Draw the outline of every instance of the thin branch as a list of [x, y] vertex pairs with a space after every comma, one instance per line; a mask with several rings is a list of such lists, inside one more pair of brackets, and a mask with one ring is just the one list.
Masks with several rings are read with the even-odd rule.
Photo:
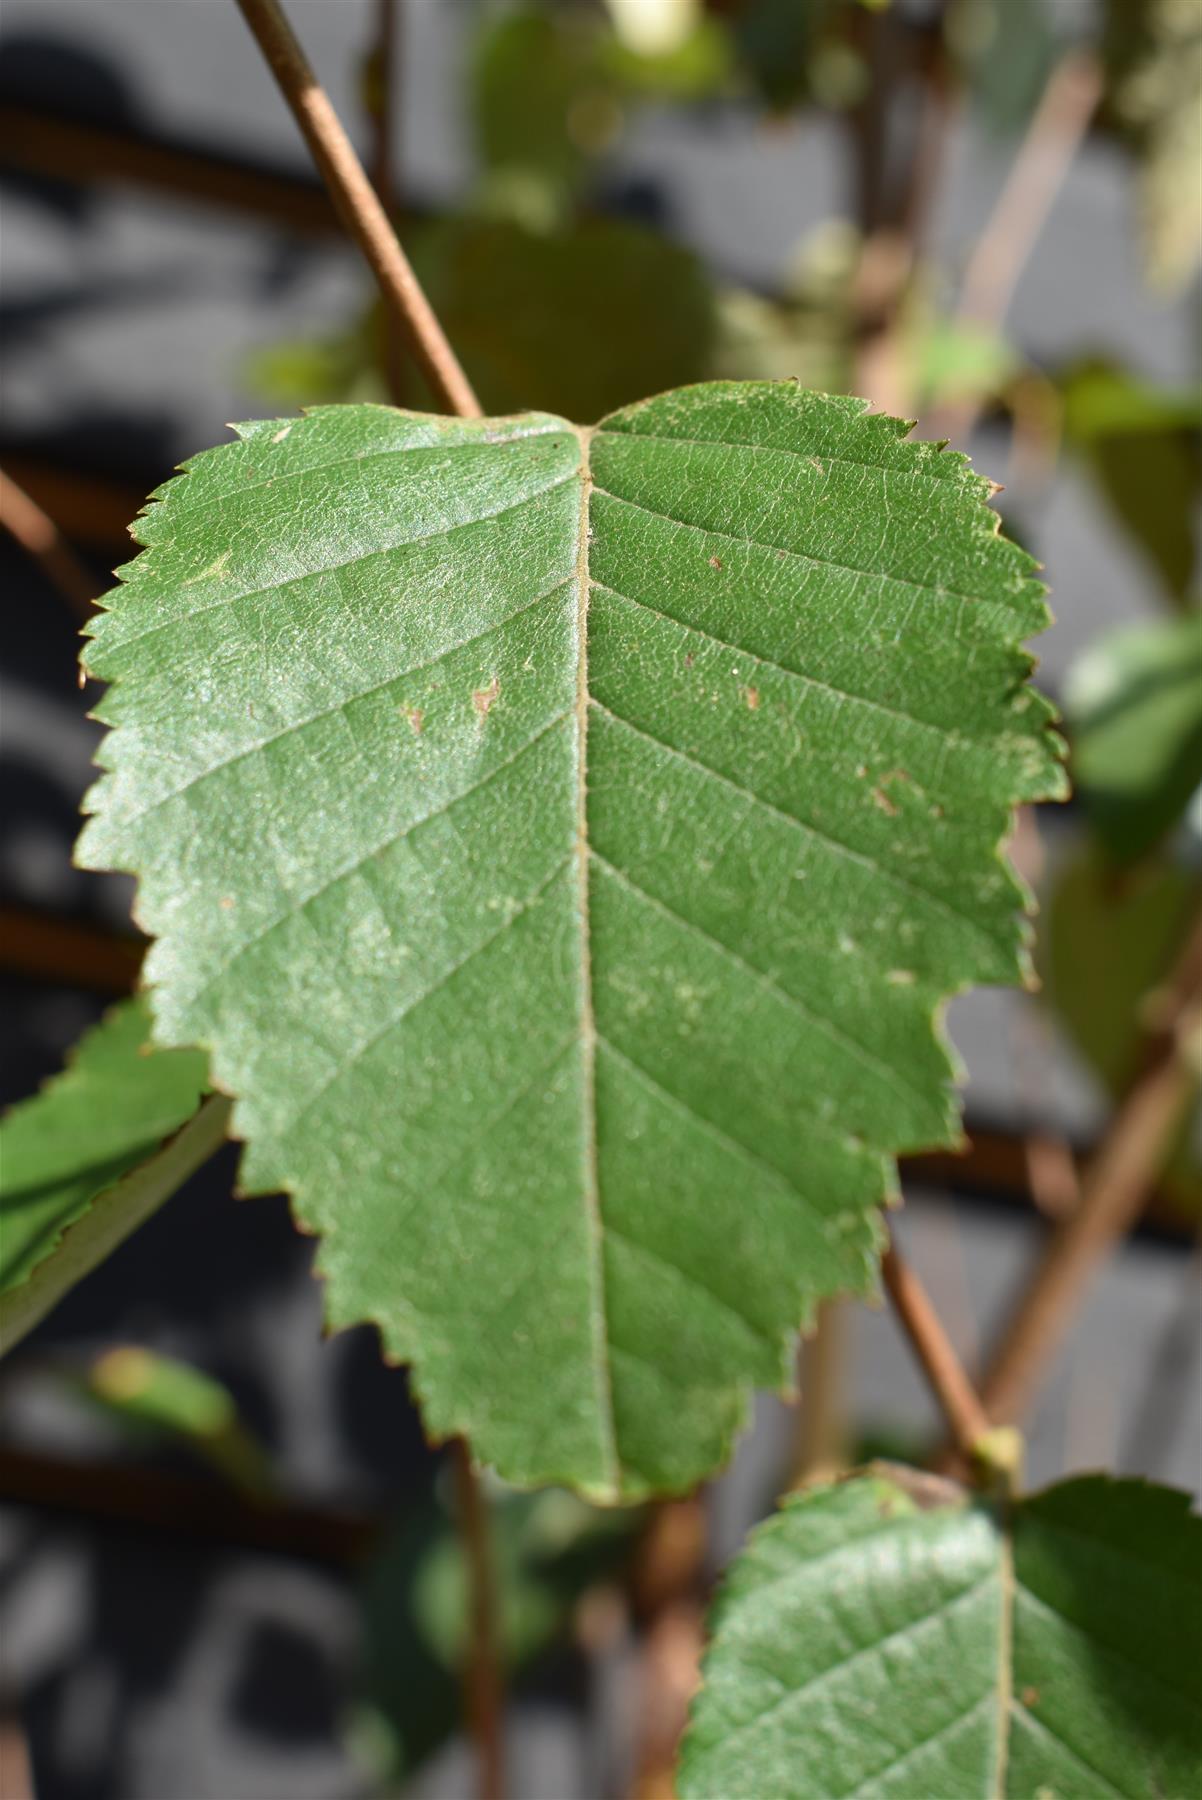
[[469, 1720], [479, 1760], [479, 1800], [504, 1800], [504, 1751], [498, 1605], [488, 1506], [466, 1441], [456, 1437], [450, 1446], [455, 1480], [460, 1533], [467, 1565], [469, 1599], [468, 1641], [463, 1675]]
[[0, 971], [108, 993], [127, 994], [135, 984], [146, 945], [141, 939], [116, 934], [90, 924], [38, 913], [21, 908], [0, 907]]
[[93, 610], [98, 585], [59, 531], [53, 520], [7, 475], [0, 471], [0, 520], [14, 540], [39, 563], [79, 619], [87, 620]]
[[848, 1318], [846, 1304], [829, 1300], [818, 1307], [814, 1332], [800, 1343], [798, 1354], [798, 1385], [800, 1390], [795, 1448], [787, 1485], [793, 1490], [818, 1481], [831, 1480], [847, 1467], [846, 1371], [848, 1342]]
[[463, 417], [480, 417], [480, 405], [425, 295], [359, 159], [286, 18], [277, 0], [236, 0], [269, 65], [311, 151], [316, 164], [347, 227], [374, 272], [387, 305], [393, 309], [434, 392], [449, 410]]
[[990, 1432], [989, 1418], [957, 1356], [939, 1318], [919, 1279], [903, 1258], [891, 1233], [889, 1245], [882, 1260], [882, 1277], [899, 1322], [926, 1375], [932, 1392], [946, 1419], [958, 1450], [970, 1462], [977, 1458]]
[[998, 199], [966, 267], [957, 311], [960, 319], [987, 326], [998, 326], [1005, 315], [1022, 271], [1044, 227], [1066, 175], [1087, 132], [1102, 91], [1102, 68], [1094, 52], [1077, 48], [1066, 53], [1052, 71]]
[[[380, 203], [388, 217], [394, 220], [399, 199], [399, 181], [396, 154], [402, 25], [400, 0], [375, 0], [375, 34], [365, 59], [364, 83], [367, 109], [373, 133], [370, 167], [371, 179]], [[401, 337], [394, 309], [384, 308], [381, 353], [382, 371], [391, 401], [400, 406], [404, 398]]]
[[1198, 1084], [1197, 1049], [1189, 1041], [1202, 1023], [1202, 924], [1199, 920], [1162, 998], [1159, 1029], [1149, 1044], [1143, 1070], [1115, 1114], [1083, 1180], [1080, 1205], [1055, 1234], [1006, 1327], [982, 1385], [982, 1398], [990, 1419], [1016, 1423], [1031, 1404], [1099, 1263], [1137, 1219]]
[[[1042, 232], [1064, 180], [1087, 133], [1102, 91], [1102, 70], [1095, 53], [1078, 48], [1068, 52], [1053, 69], [992, 212], [979, 237], [966, 267], [955, 317], [958, 322], [993, 331], [1001, 326], [1024, 268]], [[962, 441], [975, 425], [982, 403], [974, 398], [942, 407], [924, 426], [931, 436]]]

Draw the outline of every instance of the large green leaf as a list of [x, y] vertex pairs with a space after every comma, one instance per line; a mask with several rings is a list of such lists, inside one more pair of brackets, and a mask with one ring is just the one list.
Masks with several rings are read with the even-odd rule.
[[1024, 963], [1019, 888], [996, 854], [1014, 801], [1060, 790], [1061, 773], [1019, 641], [1046, 618], [1029, 557], [997, 536], [984, 480], [859, 402], [804, 394], [790, 384], [716, 384], [667, 395], [615, 415], [590, 434], [543, 415], [467, 423], [359, 406], [241, 427], [241, 442], [198, 458], [139, 524], [148, 547], [95, 624], [88, 666], [114, 686], [99, 710], [110, 725], [83, 858], [138, 872], [158, 1037], [210, 1048], [216, 1080], [235, 1095], [248, 1190], [288, 1189], [320, 1248], [332, 1322], [379, 1321], [389, 1354], [409, 1361], [433, 1432], [461, 1431], [512, 1481], [565, 1481], [605, 1498], [688, 1486], [724, 1456], [752, 1383], [787, 1380], [790, 1336], [822, 1294], [869, 1287], [893, 1152], [957, 1136], [948, 1056], [931, 1024], [944, 995], [974, 981], [1013, 981]]
[[940, 1480], [886, 1466], [795, 1499], [756, 1533], [730, 1574], [712, 1620], [713, 1638], [682, 1753], [681, 1800], [823, 1800], [836, 1796], [899, 1800], [1065, 1800], [1117, 1795], [1177, 1800], [1195, 1792], [1202, 1759], [1202, 1524], [1188, 1513], [1188, 1497], [1139, 1482], [1085, 1476], [1010, 1505], [989, 1505]]
[[192, 1049], [150, 1053], [148, 1013], [142, 1000], [119, 1005], [81, 1039], [65, 1071], [8, 1113], [0, 1125], [0, 1341], [6, 1348], [29, 1329], [58, 1298], [166, 1198], [223, 1138], [227, 1107], [219, 1101], [194, 1130], [159, 1148], [195, 1115], [207, 1078], [206, 1057]]

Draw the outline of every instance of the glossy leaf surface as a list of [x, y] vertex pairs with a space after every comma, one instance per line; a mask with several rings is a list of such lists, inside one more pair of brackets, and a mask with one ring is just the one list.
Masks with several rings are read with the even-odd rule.
[[1138, 1482], [1091, 1477], [1072, 1480], [1006, 1508], [992, 1508], [943, 1481], [886, 1466], [794, 1499], [756, 1533], [732, 1570], [713, 1612], [713, 1637], [682, 1753], [681, 1800], [825, 1800], [854, 1794], [865, 1800], [1001, 1800], [1183, 1796], [1193, 1790], [1202, 1750], [1202, 1592], [1202, 1523], [1189, 1514], [1186, 1496]]
[[932, 1023], [942, 996], [974, 981], [1013, 981], [1023, 967], [1021, 893], [996, 853], [1014, 802], [1059, 790], [1061, 775], [1020, 643], [1046, 616], [1028, 557], [998, 537], [983, 480], [858, 402], [803, 394], [791, 384], [717, 384], [667, 395], [615, 415], [589, 434], [542, 414], [468, 423], [355, 406], [241, 428], [241, 442], [197, 459], [139, 525], [148, 549], [108, 600], [86, 660], [113, 687], [100, 709], [112, 732], [82, 849], [88, 863], [137, 871], [159, 1038], [211, 1049], [216, 1080], [235, 1095], [248, 1190], [288, 1189], [320, 1246], [332, 1322], [379, 1321], [388, 1353], [410, 1362], [431, 1430], [463, 1433], [515, 1482], [562, 1480], [608, 1499], [688, 1486], [724, 1457], [752, 1384], [787, 1380], [790, 1336], [823, 1294], [869, 1287], [893, 1152], [956, 1137], [949, 1059]]

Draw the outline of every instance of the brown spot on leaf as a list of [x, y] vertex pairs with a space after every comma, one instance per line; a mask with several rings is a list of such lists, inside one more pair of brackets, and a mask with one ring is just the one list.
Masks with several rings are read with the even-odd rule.
[[487, 717], [500, 692], [500, 686], [498, 678], [494, 675], [486, 688], [474, 690], [472, 696], [473, 705], [478, 716], [483, 721]]
[[721, 571], [723, 567], [722, 561], [715, 554], [708, 559], [710, 567], [717, 571]]
[[222, 909], [227, 911], [233, 909], [235, 902], [233, 898], [229, 896], [224, 896], [219, 899], [219, 904]]
[[684, 665], [687, 669], [691, 669], [694, 665], [695, 658], [693, 652], [687, 652], [684, 658]]
[[760, 702], [760, 694], [757, 688], [748, 686], [741, 690], [748, 709], [753, 711], [758, 709]]
[[898, 808], [880, 786], [871, 789], [871, 797], [875, 805], [888, 817], [897, 817]]
[[1020, 1696], [1023, 1706], [1029, 1709], [1035, 1706], [1039, 1700], [1039, 1690], [1033, 1686], [1028, 1686], [1023, 1688]]
[[406, 720], [415, 736], [419, 736], [422, 732], [424, 721], [424, 714], [423, 709], [410, 705], [402, 705], [399, 709], [400, 713]]
[[825, 475], [825, 467], [821, 460], [816, 456], [811, 456], [808, 459], [812, 467], [821, 475]]

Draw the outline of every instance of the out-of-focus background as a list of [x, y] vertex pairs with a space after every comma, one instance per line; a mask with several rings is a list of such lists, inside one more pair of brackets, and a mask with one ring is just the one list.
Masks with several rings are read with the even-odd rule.
[[[1164, 1048], [1202, 873], [1202, 632], [1197, 611], [1200, 437], [1198, 258], [1202, 240], [1202, 14], [1193, 0], [625, 0], [518, 6], [463, 0], [290, 0], [289, 14], [379, 185], [487, 409], [546, 407], [586, 420], [642, 394], [713, 375], [797, 376], [807, 386], [858, 392], [962, 447], [998, 482], [1005, 526], [1047, 564], [1057, 622], [1039, 644], [1042, 683], [1065, 711], [1077, 797], [1018, 824], [1014, 855], [1039, 897], [1040, 996], [981, 992], [953, 1004], [949, 1027], [965, 1064], [969, 1153], [907, 1166], [900, 1236], [969, 1365], [978, 1369], [1050, 1235], [1113, 1146], [1114, 1118]], [[475, 1781], [457, 1718], [464, 1593], [447, 1470], [425, 1446], [402, 1371], [385, 1369], [367, 1329], [324, 1340], [311, 1251], [279, 1200], [233, 1201], [233, 1152], [205, 1170], [0, 1366], [0, 1788], [52, 1800], [459, 1800]], [[181, 458], [224, 439], [226, 422], [343, 397], [428, 401], [376, 305], [232, 0], [6, 0], [0, 32], [5, 378], [0, 454], [6, 489], [1, 961], [4, 1099], [28, 1096], [137, 972], [128, 883], [73, 870], [70, 850], [97, 734], [76, 681], [77, 633], [89, 599], [131, 551], [125, 525]], [[695, 1504], [604, 1515], [559, 1494], [493, 1494], [510, 1695], [510, 1791], [526, 1800], [664, 1796], [707, 1584], [791, 1479], [881, 1449], [922, 1459], [938, 1436], [932, 1405], [886, 1312], [836, 1308], [802, 1362], [803, 1406], [763, 1398], [733, 1465]], [[1202, 1363], [1197, 1122], [1189, 1116], [1164, 1144], [1146, 1146], [1127, 1214], [1071, 1309], [1027, 1418], [1031, 1481], [1102, 1465], [1202, 1491]]]

